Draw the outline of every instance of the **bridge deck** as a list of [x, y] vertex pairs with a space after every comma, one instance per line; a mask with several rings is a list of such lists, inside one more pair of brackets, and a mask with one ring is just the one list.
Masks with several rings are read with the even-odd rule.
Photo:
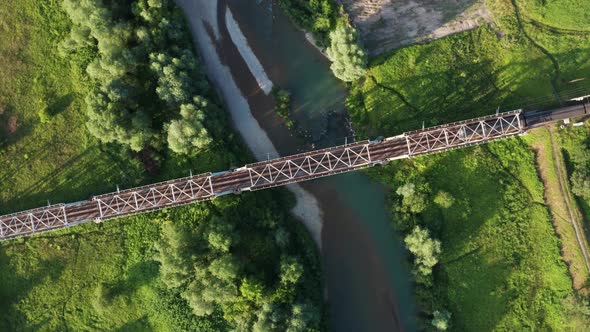
[[0, 240], [58, 229], [89, 221], [99, 221], [207, 200], [230, 193], [259, 190], [346, 172], [388, 162], [392, 160], [412, 157], [487, 142], [491, 140], [518, 135], [525, 131], [520, 111], [513, 111], [405, 133], [401, 135], [378, 141], [365, 141], [278, 158], [246, 165], [236, 170], [212, 174], [210, 173], [181, 178], [96, 196], [89, 200], [68, 204], [59, 204], [15, 213], [0, 217]]

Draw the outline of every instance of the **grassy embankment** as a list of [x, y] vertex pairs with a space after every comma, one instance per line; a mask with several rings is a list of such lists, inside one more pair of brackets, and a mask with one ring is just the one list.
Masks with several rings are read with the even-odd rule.
[[[583, 226], [583, 219], [570, 188], [566, 166], [563, 159], [559, 136], [564, 131], [557, 129], [554, 125], [546, 128], [539, 128], [532, 131], [525, 138], [535, 151], [539, 174], [543, 182], [545, 200], [549, 207], [555, 228], [560, 240], [562, 256], [568, 267], [573, 283], [574, 289], [583, 294], [588, 295], [588, 280], [590, 276], [585, 260], [583, 249], [588, 256], [588, 245]], [[576, 236], [576, 226], [580, 233]], [[579, 242], [577, 236], [581, 237]]]
[[[291, 293], [302, 294], [316, 306], [321, 306], [319, 262], [305, 231], [285, 214], [291, 202], [281, 191], [227, 198], [171, 210], [112, 221], [99, 225], [91, 223], [64, 230], [0, 244], [0, 330], [77, 330], [92, 329], [115, 330], [228, 330], [233, 324], [218, 307], [212, 316], [196, 317], [180, 294], [181, 289], [167, 289], [160, 278], [158, 263], [154, 260], [162, 222], [169, 221], [201, 227], [210, 224], [230, 224], [245, 237], [235, 241], [230, 250], [232, 256], [236, 247], [247, 256], [235, 256], [245, 267], [239, 275], [264, 281], [264, 302], [269, 298], [290, 303], [302, 300]], [[59, 1], [26, 1], [0, 3], [0, 165], [0, 214], [43, 205], [49, 197], [53, 203], [86, 199], [91, 195], [113, 190], [118, 183], [121, 188], [186, 174], [191, 167], [195, 173], [222, 169], [249, 160], [241, 144], [230, 134], [195, 156], [184, 158], [171, 154], [164, 157], [159, 176], [148, 176], [135, 155], [115, 144], [103, 145], [87, 132], [84, 97], [93, 86], [85, 72], [85, 65], [94, 54], [82, 52], [65, 59], [59, 55], [58, 45], [68, 34], [71, 24]], [[305, 267], [305, 276], [288, 290], [280, 289], [276, 282], [280, 255], [295, 256]], [[259, 310], [260, 298], [254, 304], [238, 296], [234, 316], [247, 312], [252, 316]], [[278, 248], [272, 238], [279, 228], [287, 238], [287, 244]], [[197, 237], [191, 242], [206, 247], [206, 239]]]
[[[373, 176], [394, 189], [408, 182], [424, 185], [415, 187], [426, 188], [427, 203], [423, 211], [406, 219], [408, 224], [415, 223], [429, 228], [433, 237], [442, 240], [442, 253], [434, 270], [433, 286], [417, 284], [417, 296], [426, 327], [433, 311], [447, 309], [452, 313], [451, 326], [458, 331], [549, 329], [559, 330], [587, 326], [589, 318], [579, 314], [573, 296], [572, 283], [560, 254], [560, 243], [554, 232], [549, 211], [544, 201], [544, 189], [537, 173], [530, 145], [533, 139], [518, 138], [473, 148], [399, 162], [370, 172]], [[421, 127], [423, 121], [428, 126], [493, 113], [498, 105], [502, 111], [551, 105], [575, 93], [587, 82], [571, 82], [590, 75], [590, 43], [585, 32], [562, 31], [531, 22], [529, 6], [541, 6], [536, 2], [515, 2], [519, 6], [528, 6], [517, 15], [514, 4], [509, 1], [497, 0], [488, 4], [496, 20], [496, 24], [455, 35], [429, 44], [400, 49], [372, 60], [369, 71], [364, 79], [354, 84], [348, 102], [358, 132], [365, 136], [390, 135]], [[433, 203], [434, 196], [441, 191], [449, 193], [454, 199], [451, 207], [443, 208]], [[576, 10], [566, 12], [578, 22], [582, 22], [589, 5], [577, 0]], [[391, 199], [393, 214], [399, 218], [400, 198], [393, 193]], [[575, 247], [571, 236], [559, 234], [565, 246]], [[396, 227], [407, 233], [412, 228], [399, 222]], [[562, 16], [555, 11], [557, 2], [543, 10]], [[551, 16], [546, 14], [544, 18], [546, 25]], [[589, 24], [575, 28], [587, 29]]]

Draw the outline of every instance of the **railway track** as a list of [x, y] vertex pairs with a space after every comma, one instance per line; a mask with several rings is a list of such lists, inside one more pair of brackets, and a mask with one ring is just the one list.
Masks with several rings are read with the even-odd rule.
[[233, 170], [216, 173], [208, 173], [166, 181], [96, 196], [88, 200], [66, 204], [58, 204], [15, 213], [0, 217], [0, 240], [4, 240], [68, 227], [89, 221], [100, 222], [109, 219], [207, 200], [228, 194], [259, 190], [309, 180], [387, 163], [393, 160], [418, 156], [478, 144], [525, 133], [527, 129], [549, 121], [586, 114], [590, 109], [590, 104], [586, 103], [550, 111], [523, 113], [519, 110], [423, 129], [384, 139], [359, 142], [253, 163]]

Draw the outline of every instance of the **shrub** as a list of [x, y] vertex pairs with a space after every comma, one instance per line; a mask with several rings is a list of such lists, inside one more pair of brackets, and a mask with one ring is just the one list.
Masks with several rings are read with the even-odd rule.
[[431, 322], [432, 326], [434, 326], [437, 330], [442, 331], [446, 331], [449, 327], [450, 323], [451, 313], [445, 310], [441, 311], [434, 311], [433, 316], [434, 316]]
[[439, 191], [436, 195], [434, 199], [434, 203], [443, 208], [446, 209], [450, 208], [454, 203], [454, 201], [455, 201], [453, 196], [447, 192], [443, 191]]
[[51, 119], [51, 114], [48, 108], [49, 107], [43, 107], [39, 109], [38, 115], [41, 122], [42, 123], [48, 123]]

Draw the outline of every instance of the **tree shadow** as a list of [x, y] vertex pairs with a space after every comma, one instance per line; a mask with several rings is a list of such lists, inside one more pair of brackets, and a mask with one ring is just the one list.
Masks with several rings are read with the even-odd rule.
[[[406, 75], [397, 74], [385, 70], [376, 72], [373, 77], [368, 77], [375, 83], [365, 82], [361, 94], [362, 102], [365, 106], [366, 116], [376, 120], [368, 120], [374, 134], [387, 136], [418, 129], [423, 125], [427, 127], [491, 114], [498, 110], [502, 112], [518, 109], [530, 110], [543, 109], [559, 106], [571, 98], [590, 93], [590, 84], [584, 82], [572, 83], [561, 83], [557, 98], [551, 84], [551, 77], [545, 75], [539, 70], [551, 65], [543, 56], [531, 57], [528, 61], [514, 62], [498, 67], [493, 58], [481, 59], [477, 62], [463, 60], [479, 55], [475, 53], [454, 56], [457, 63], [450, 62], [445, 65], [438, 64], [432, 69], [428, 67], [414, 70]], [[577, 48], [564, 54], [555, 54], [558, 58], [567, 56], [576, 57], [590, 53], [589, 48]], [[432, 49], [428, 48], [414, 54], [416, 63], [426, 63]], [[570, 77], [574, 77], [580, 70], [570, 72]], [[395, 62], [388, 65], [395, 68]], [[383, 61], [378, 59], [376, 63]]]
[[116, 332], [133, 332], [137, 331], [138, 332], [149, 331], [153, 330], [153, 327], [146, 316], [145, 316], [133, 321], [130, 321], [115, 329]]
[[48, 111], [51, 116], [54, 116], [59, 114], [68, 109], [71, 104], [75, 99], [75, 95], [72, 93], [70, 93], [65, 95], [57, 97], [57, 96], [54, 97], [50, 99], [55, 101], [52, 104], [48, 105]]
[[103, 284], [105, 287], [105, 291], [104, 295], [107, 302], [110, 302], [117, 297], [122, 296], [130, 296], [139, 288], [150, 283], [158, 277], [159, 271], [158, 264], [154, 261], [144, 261], [132, 266], [126, 273], [127, 277], [119, 280], [112, 284]]
[[58, 280], [65, 268], [64, 264], [57, 258], [50, 260], [44, 260], [34, 263], [38, 270], [29, 274], [25, 277], [14, 274], [14, 263], [11, 258], [6, 252], [7, 247], [17, 247], [14, 254], [24, 254], [26, 243], [26, 239], [19, 242], [14, 242], [8, 245], [0, 245], [0, 310], [3, 314], [0, 317], [0, 330], [4, 331], [35, 330], [42, 328], [44, 320], [34, 324], [28, 319], [27, 314], [17, 308], [17, 304], [30, 293], [36, 284], [40, 283], [48, 277], [52, 280]]

